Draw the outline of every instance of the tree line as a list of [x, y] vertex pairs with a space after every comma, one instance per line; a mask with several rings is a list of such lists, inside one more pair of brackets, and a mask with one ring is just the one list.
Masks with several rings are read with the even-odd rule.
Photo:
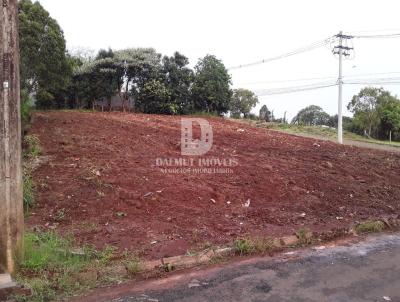
[[119, 50], [108, 49], [99, 51], [93, 58], [67, 53], [63, 32], [59, 25], [39, 3], [28, 0], [20, 0], [19, 5], [21, 65], [21, 86], [23, 90], [23, 99], [27, 100], [29, 95], [34, 97], [36, 107], [41, 109], [68, 108], [93, 108], [99, 100], [105, 101], [107, 110], [112, 108], [111, 99], [117, 95], [122, 102], [121, 109], [126, 111], [129, 100], [133, 100], [133, 110], [137, 112], [165, 114], [190, 114], [196, 112], [205, 112], [219, 115], [232, 111], [235, 115], [248, 114], [251, 109], [247, 101], [249, 97], [252, 104], [258, 101], [253, 93], [245, 89], [231, 90], [231, 78], [222, 61], [212, 55], [208, 55], [198, 61], [193, 70], [189, 66], [189, 59], [177, 51], [171, 56], [163, 56], [152, 48], [134, 48]]

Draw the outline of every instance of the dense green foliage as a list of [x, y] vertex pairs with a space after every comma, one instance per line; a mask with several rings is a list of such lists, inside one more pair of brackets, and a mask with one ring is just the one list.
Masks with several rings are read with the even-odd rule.
[[206, 56], [196, 67], [196, 74], [188, 67], [189, 61], [185, 56], [177, 52], [171, 57], [163, 56], [151, 48], [137, 48], [116, 51], [108, 50], [101, 50], [95, 59], [87, 61], [78, 58], [74, 69], [74, 73], [69, 92], [69, 108], [82, 107], [90, 107], [98, 100], [107, 100], [107, 107], [111, 108], [111, 98], [118, 94], [123, 101], [122, 109], [126, 109], [129, 100], [134, 99], [134, 111], [149, 113], [174, 114], [188, 114], [200, 111], [222, 114], [228, 112], [231, 99], [230, 78], [223, 64], [213, 56]]
[[230, 88], [231, 78], [222, 62], [212, 55], [208, 55], [201, 59], [195, 67], [195, 77], [192, 89], [192, 93], [194, 106], [197, 111], [203, 111], [221, 114], [228, 112], [232, 95], [232, 92]]
[[163, 57], [163, 72], [165, 75], [165, 85], [170, 93], [170, 104], [177, 109], [176, 113], [185, 114], [193, 112], [194, 108], [191, 96], [191, 86], [193, 82], [194, 78], [194, 73], [188, 66], [189, 62], [188, 58], [187, 58], [178, 52], [175, 52], [174, 56], [170, 57]]
[[28, 93], [27, 89], [22, 89], [21, 92], [21, 117], [22, 129], [25, 130], [31, 119], [31, 110], [32, 108], [31, 99]]
[[37, 107], [50, 107], [56, 102], [58, 97], [67, 86], [71, 73], [71, 67], [68, 63], [66, 52], [66, 45], [62, 30], [56, 20], [52, 19], [47, 11], [37, 2], [33, 3], [29, 0], [21, 0], [19, 3], [19, 30], [21, 61], [21, 87], [26, 90], [28, 94], [35, 94], [37, 99]]
[[[24, 92], [24, 100], [34, 99], [36, 107], [44, 109], [67, 108], [93, 108], [100, 103], [103, 109], [130, 109], [139, 112], [169, 114], [189, 114], [197, 112], [205, 112], [215, 114], [227, 113], [230, 108], [232, 92], [230, 88], [230, 76], [222, 62], [210, 54], [199, 60], [194, 71], [188, 67], [189, 59], [178, 52], [170, 57], [161, 55], [151, 48], [135, 48], [113, 51], [112, 49], [100, 50], [95, 57], [74, 56], [66, 52], [66, 44], [63, 33], [59, 25], [39, 3], [28, 0], [20, 0], [19, 5], [21, 64], [21, 86]], [[112, 98], [118, 96], [121, 103], [119, 108], [113, 108]], [[28, 102], [22, 102], [24, 118], [28, 115]]]
[[177, 114], [179, 110], [178, 105], [174, 102], [170, 102], [170, 93], [166, 86], [161, 82], [156, 80], [152, 80], [146, 83], [145, 83], [143, 88], [138, 92], [137, 103], [137, 109], [140, 109], [141, 112], [148, 113], [176, 114]]
[[400, 139], [400, 101], [397, 97], [392, 96], [390, 92], [386, 91], [382, 88], [376, 88], [368, 87], [361, 90], [359, 94], [354, 96], [348, 105], [348, 109], [355, 115], [351, 125], [352, 131], [366, 136], [381, 139], [387, 139], [391, 136], [396, 140]]

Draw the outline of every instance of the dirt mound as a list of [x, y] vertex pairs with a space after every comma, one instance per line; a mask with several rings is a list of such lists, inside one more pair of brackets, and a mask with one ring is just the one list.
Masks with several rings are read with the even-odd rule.
[[112, 245], [121, 249], [140, 250], [145, 258], [177, 255], [208, 242], [214, 244], [227, 243], [240, 236], [277, 235], [292, 233], [305, 225], [315, 231], [347, 226], [355, 221], [398, 214], [400, 209], [400, 155], [386, 152], [339, 145], [330, 142], [304, 138], [251, 127], [218, 118], [207, 118], [213, 127], [214, 141], [212, 149], [202, 159], [232, 159], [238, 164], [230, 168], [232, 173], [165, 173], [157, 164], [157, 159], [182, 158], [180, 151], [180, 117], [116, 113], [40, 112], [35, 114], [31, 132], [40, 138], [44, 155], [51, 159], [35, 171], [38, 194], [38, 202], [27, 222], [30, 227], [55, 228], [66, 233], [72, 233], [80, 243], [91, 243], [97, 246]]

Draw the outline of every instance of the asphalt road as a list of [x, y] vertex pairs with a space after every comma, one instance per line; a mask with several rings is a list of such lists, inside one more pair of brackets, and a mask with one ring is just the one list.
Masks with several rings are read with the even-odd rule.
[[400, 235], [395, 234], [369, 238], [363, 242], [350, 245], [327, 248], [320, 250], [298, 251], [293, 254], [287, 254], [277, 258], [261, 258], [249, 260], [202, 272], [197, 272], [181, 277], [174, 276], [166, 280], [133, 286], [131, 292], [127, 289], [111, 299], [105, 300], [112, 302], [132, 302], [207, 301], [229, 302], [240, 301], [267, 302], [300, 301], [314, 302], [330, 301], [328, 302], [400, 301]]

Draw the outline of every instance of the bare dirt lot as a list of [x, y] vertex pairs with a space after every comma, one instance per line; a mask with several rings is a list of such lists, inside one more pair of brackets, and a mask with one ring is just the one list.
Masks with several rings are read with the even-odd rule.
[[40, 137], [43, 154], [47, 159], [34, 173], [37, 189], [37, 203], [28, 219], [28, 227], [48, 228], [73, 234], [78, 242], [93, 244], [100, 248], [109, 245], [124, 249], [140, 251], [142, 257], [149, 259], [183, 254], [208, 242], [212, 244], [226, 244], [239, 237], [254, 236], [270, 236], [290, 234], [304, 227], [321, 232], [348, 227], [352, 223], [372, 218], [397, 217], [400, 210], [400, 155], [396, 153], [338, 145], [332, 142], [294, 136], [235, 123], [219, 118], [207, 118], [213, 127], [214, 141], [212, 149], [203, 158], [234, 159], [239, 164], [231, 168], [233, 173], [217, 174], [199, 173], [164, 173], [156, 164], [157, 158], [180, 158], [180, 117], [135, 114], [70, 112], [37, 112], [30, 133]]

